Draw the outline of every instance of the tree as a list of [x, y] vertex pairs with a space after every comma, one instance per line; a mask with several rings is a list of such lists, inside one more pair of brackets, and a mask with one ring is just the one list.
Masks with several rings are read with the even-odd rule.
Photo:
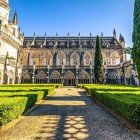
[[95, 54], [94, 65], [94, 69], [95, 79], [96, 83], [101, 84], [103, 84], [104, 78], [104, 74], [103, 59], [101, 47], [101, 43], [100, 38], [101, 37], [97, 36], [96, 41]]
[[133, 43], [132, 54], [132, 58], [137, 67], [138, 77], [140, 81], [140, 0], [135, 0], [134, 15], [134, 21], [133, 36]]

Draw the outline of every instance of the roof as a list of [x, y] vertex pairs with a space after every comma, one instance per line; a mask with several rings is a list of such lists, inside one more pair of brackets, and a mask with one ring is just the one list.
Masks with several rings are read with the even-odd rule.
[[[45, 48], [55, 47], [53, 46], [58, 47], [80, 47], [78, 46], [87, 47], [94, 47], [96, 44], [96, 37], [82, 36], [77, 37], [73, 36], [68, 36], [56, 37], [58, 36], [52, 37], [37, 37], [33, 36], [35, 37], [25, 37], [24, 42], [23, 48], [24, 46], [24, 48], [29, 47], [34, 48], [47, 47]], [[109, 37], [102, 37], [103, 45], [103, 47], [112, 47], [116, 45], [120, 45], [118, 40], [116, 38], [108, 36]]]

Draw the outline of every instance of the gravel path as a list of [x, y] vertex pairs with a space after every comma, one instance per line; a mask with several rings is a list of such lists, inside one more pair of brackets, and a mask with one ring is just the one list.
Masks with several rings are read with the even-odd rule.
[[57, 89], [55, 95], [51, 96], [46, 100], [42, 103], [38, 105], [35, 109], [22, 119], [15, 125], [3, 133], [0, 133], [0, 140], [140, 140], [140, 134], [130, 131], [126, 126], [122, 124], [114, 117], [93, 100], [86, 96], [85, 91], [82, 89], [70, 88], [72, 89], [66, 88]]

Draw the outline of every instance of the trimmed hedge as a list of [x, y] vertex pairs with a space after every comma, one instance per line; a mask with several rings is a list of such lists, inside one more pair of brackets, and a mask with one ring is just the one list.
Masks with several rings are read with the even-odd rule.
[[8, 97], [6, 98], [0, 98], [0, 126], [7, 124], [7, 123], [12, 121], [13, 120], [17, 118], [25, 112], [23, 111], [26, 111], [28, 107], [27, 101], [28, 103], [28, 98], [26, 97], [14, 97], [12, 98]]
[[53, 87], [58, 88], [62, 86], [61, 84], [13, 84], [9, 85], [0, 85], [0, 89], [2, 87]]
[[98, 99], [100, 101], [106, 105], [111, 108], [118, 113], [123, 117], [133, 124], [137, 127], [140, 127], [140, 88], [136, 87], [121, 86], [113, 86], [115, 87], [108, 85], [85, 85], [84, 87], [88, 93], [89, 93], [94, 97]]
[[25, 92], [24, 90], [21, 92], [0, 92], [0, 126], [4, 125], [13, 120], [17, 118], [30, 108], [37, 102], [44, 98], [49, 94], [53, 92], [55, 88], [53, 87], [47, 87], [49, 88], [41, 89], [37, 89], [40, 91], [31, 91]]

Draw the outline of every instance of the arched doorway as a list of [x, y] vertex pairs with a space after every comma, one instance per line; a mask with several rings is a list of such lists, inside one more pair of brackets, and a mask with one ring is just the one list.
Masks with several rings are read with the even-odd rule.
[[75, 86], [76, 85], [75, 76], [73, 73], [74, 72], [68, 71], [67, 71], [64, 77], [64, 86]]
[[50, 83], [55, 84], [60, 84], [61, 82], [61, 76], [59, 72], [57, 71], [53, 71], [50, 77]]
[[40, 84], [47, 83], [47, 75], [42, 71], [41, 71], [36, 75], [35, 82], [35, 83]]
[[90, 77], [88, 73], [84, 70], [82, 70], [79, 75], [79, 84], [90, 84]]

